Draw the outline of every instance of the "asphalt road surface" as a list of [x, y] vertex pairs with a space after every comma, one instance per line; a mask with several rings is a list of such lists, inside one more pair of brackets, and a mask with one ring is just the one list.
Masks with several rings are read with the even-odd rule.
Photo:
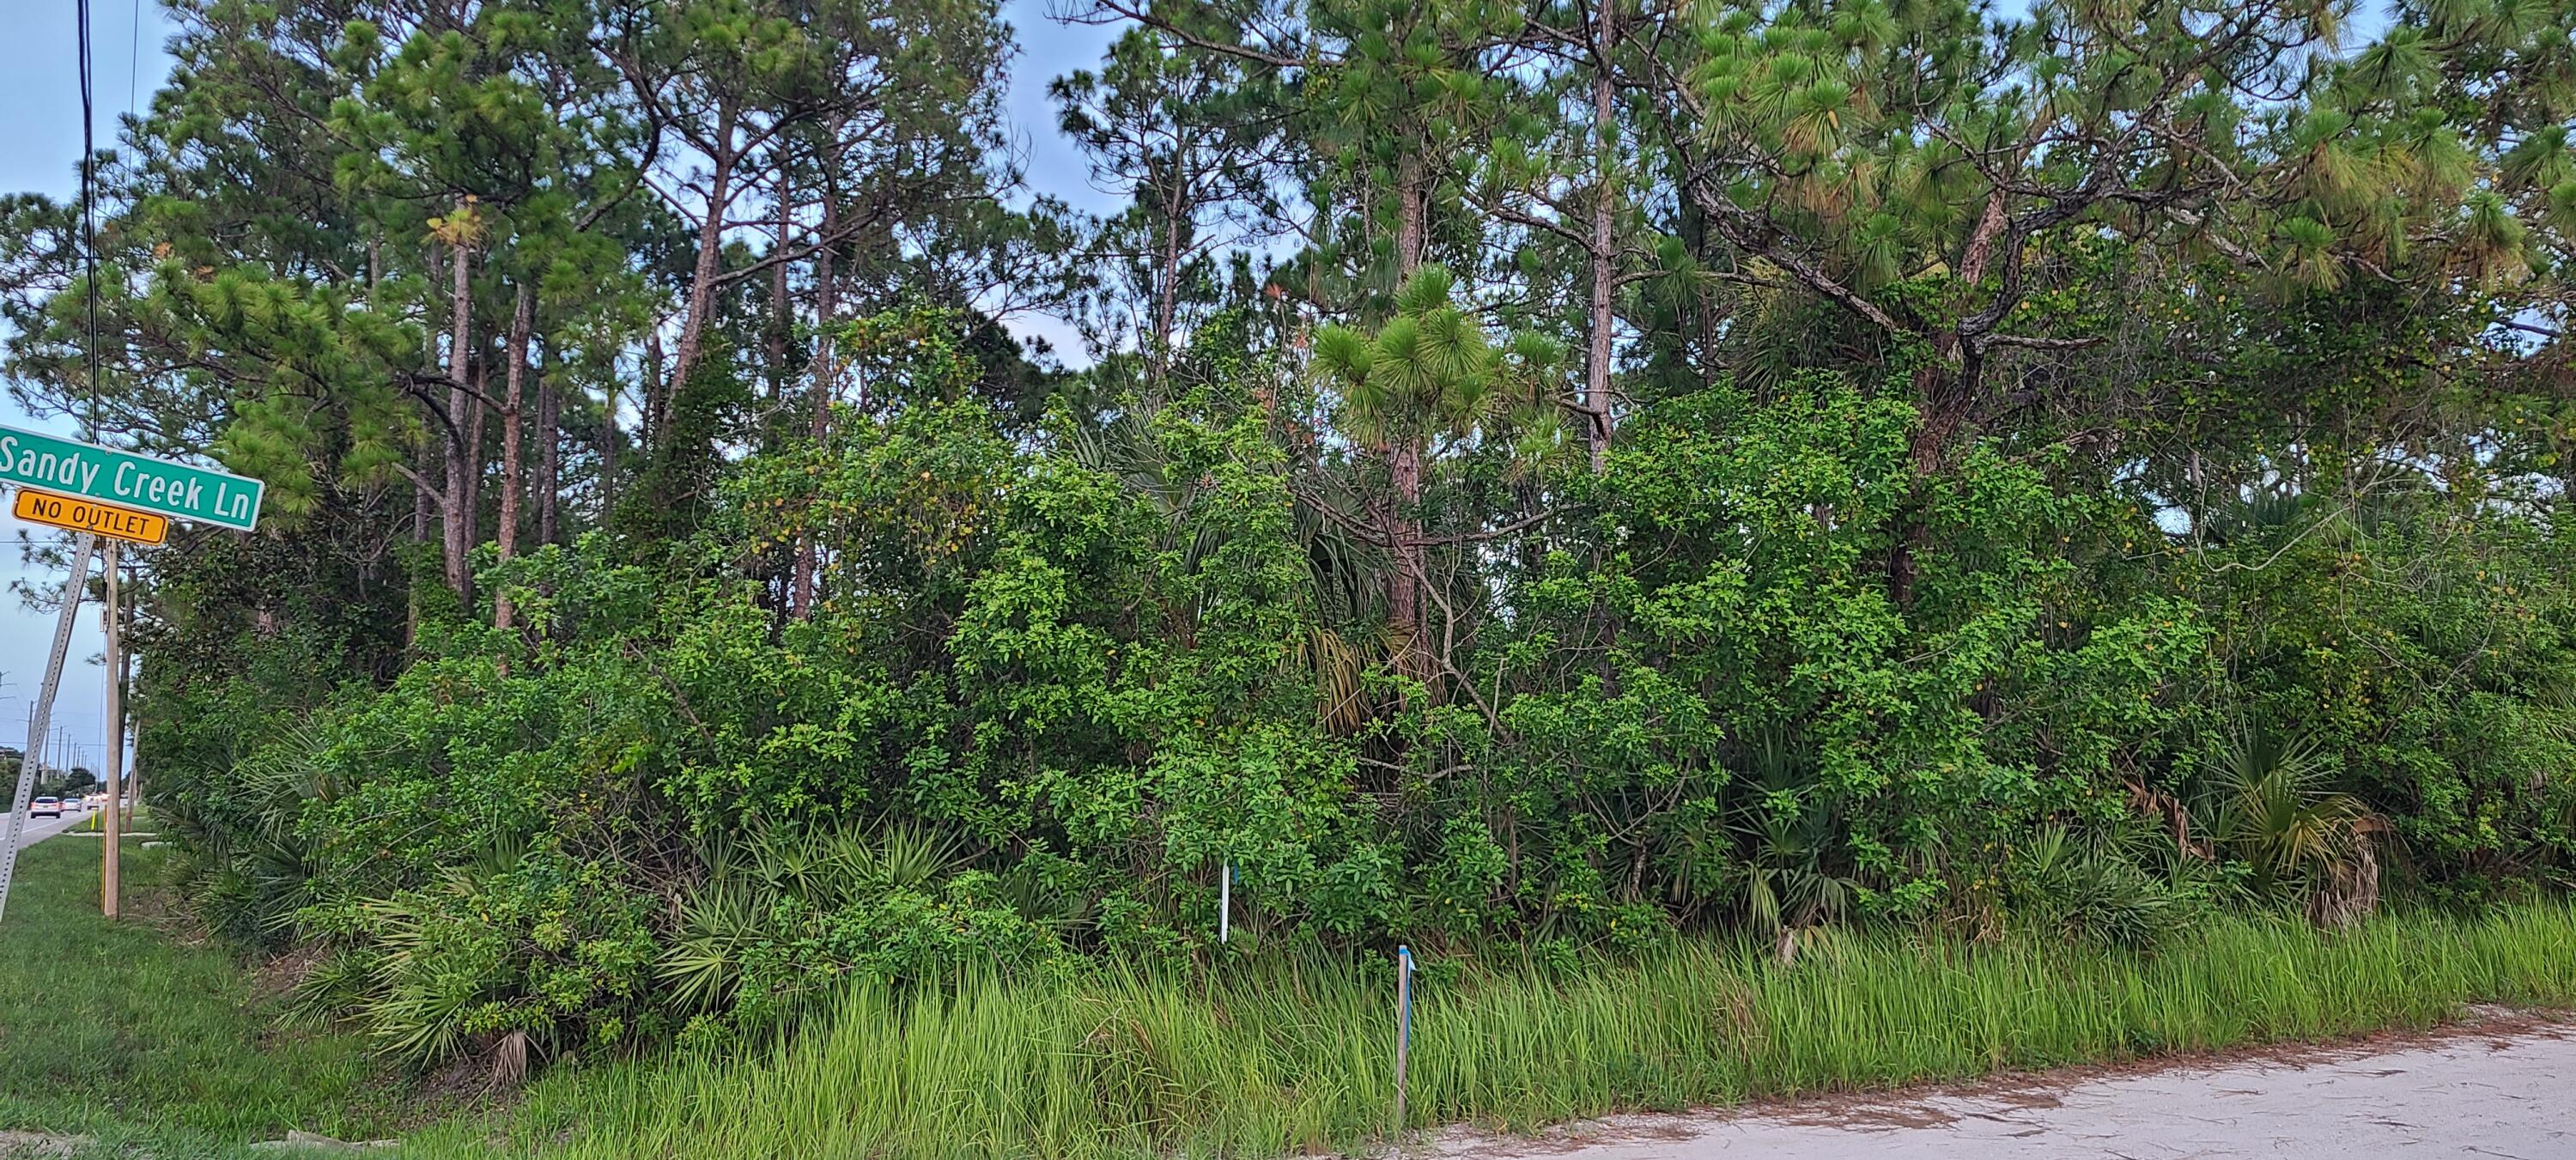
[[1979, 1087], [1818, 1101], [1734, 1114], [1623, 1117], [1565, 1129], [1534, 1141], [1453, 1134], [1442, 1139], [1432, 1154], [1457, 1160], [1544, 1156], [1556, 1160], [1949, 1160], [2255, 1158], [2270, 1160], [2385, 1160], [2444, 1157], [2568, 1160], [2576, 1157], [2576, 1027], [2520, 1021], [2359, 1048], [2269, 1052], [2215, 1065], [2107, 1073], [2072, 1078], [2022, 1077]]
[[[21, 839], [22, 847], [30, 846], [43, 839], [84, 823], [90, 818], [91, 812], [67, 811], [59, 818], [27, 817]], [[0, 814], [0, 824], [6, 821], [5, 814]], [[5, 841], [5, 832], [0, 832], [0, 841]]]

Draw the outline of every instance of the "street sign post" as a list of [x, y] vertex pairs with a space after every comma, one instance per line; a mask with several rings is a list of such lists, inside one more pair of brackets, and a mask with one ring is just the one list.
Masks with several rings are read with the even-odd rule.
[[242, 531], [254, 529], [264, 488], [258, 480], [26, 430], [0, 425], [0, 483], [12, 483]]
[[[13, 511], [20, 518], [74, 532], [71, 573], [59, 603], [58, 620], [44, 679], [30, 717], [30, 741], [21, 759], [8, 817], [0, 822], [0, 913], [4, 913], [33, 785], [38, 745], [48, 726], [78, 608], [85, 598], [87, 574], [93, 555], [104, 553], [108, 571], [106, 640], [109, 671], [109, 751], [120, 763], [119, 772], [110, 774], [108, 807], [111, 819], [117, 816], [124, 722], [116, 683], [121, 675], [116, 540], [158, 545], [166, 539], [170, 519], [186, 519], [246, 532], [255, 527], [264, 487], [258, 480], [0, 424], [0, 485], [18, 485]], [[102, 910], [112, 919], [118, 913], [118, 824], [109, 822], [104, 850]]]
[[20, 519], [57, 528], [141, 544], [158, 545], [166, 540], [170, 522], [166, 516], [91, 500], [19, 487], [12, 512]]

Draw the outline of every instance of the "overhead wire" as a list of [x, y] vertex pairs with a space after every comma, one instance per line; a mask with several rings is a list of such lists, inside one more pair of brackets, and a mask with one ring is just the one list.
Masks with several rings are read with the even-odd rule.
[[136, 102], [139, 89], [139, 52], [142, 0], [133, 0], [132, 23], [130, 27], [129, 52], [129, 88], [127, 114], [130, 118], [138, 112]]
[[82, 147], [79, 188], [87, 329], [85, 356], [86, 386], [89, 396], [87, 438], [95, 442], [99, 435], [100, 384], [98, 256], [97, 252], [94, 123], [94, 59], [91, 0], [76, 0], [78, 31], [78, 67], [82, 120]]

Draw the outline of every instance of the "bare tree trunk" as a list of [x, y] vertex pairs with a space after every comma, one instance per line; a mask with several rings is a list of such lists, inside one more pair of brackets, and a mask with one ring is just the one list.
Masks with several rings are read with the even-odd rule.
[[1423, 263], [1427, 247], [1428, 178], [1424, 170], [1424, 163], [1417, 153], [1408, 151], [1399, 159], [1397, 185], [1398, 208], [1397, 249], [1396, 257], [1400, 282], [1409, 280]]
[[[831, 246], [824, 246], [816, 250], [816, 310], [818, 326], [818, 344], [814, 374], [814, 395], [811, 419], [811, 437], [819, 443], [827, 436], [832, 404], [837, 390], [838, 380], [834, 342], [838, 308], [836, 276]], [[826, 200], [822, 232], [828, 238], [838, 229], [837, 206], [833, 200]]]
[[1150, 367], [1155, 390], [1159, 392], [1170, 362], [1170, 351], [1176, 322], [1177, 282], [1180, 263], [1178, 231], [1180, 223], [1178, 209], [1180, 193], [1166, 194], [1162, 248]]
[[[416, 544], [427, 542], [428, 529], [438, 510], [439, 500], [426, 481], [437, 472], [444, 455], [425, 443], [414, 454], [416, 473], [413, 478], [413, 520], [410, 532], [410, 540]], [[420, 616], [420, 590], [406, 579], [406, 617], [404, 629], [404, 646], [407, 651], [417, 639]]]
[[736, 166], [740, 160], [733, 151], [735, 111], [729, 108], [721, 112], [715, 135], [726, 147], [711, 157], [707, 201], [697, 240], [696, 259], [685, 304], [682, 326], [671, 375], [671, 392], [686, 391], [688, 379], [700, 355], [716, 279], [719, 275], [725, 213], [732, 196]]
[[[1973, 346], [1963, 346], [1958, 330], [1946, 330], [1933, 336], [1933, 348], [1940, 357], [1914, 374], [1919, 420], [1909, 440], [1909, 457], [1919, 478], [1946, 472], [1958, 441], [1967, 431], [1981, 376], [1981, 361]], [[2005, 191], [1993, 190], [1962, 253], [1955, 275], [1962, 285], [1973, 288], [1982, 281], [2008, 225]], [[1898, 608], [1912, 608], [1919, 570], [1918, 557], [1930, 540], [1930, 530], [1919, 511], [1906, 517], [1889, 558], [1889, 592]]]
[[616, 510], [620, 459], [619, 446], [621, 441], [617, 413], [622, 388], [612, 381], [604, 398], [604, 408], [597, 434], [598, 451], [601, 463], [599, 476], [600, 504], [598, 519], [603, 525]]
[[[784, 414], [789, 375], [787, 366], [793, 315], [789, 265], [782, 257], [790, 251], [792, 223], [792, 188], [787, 170], [788, 160], [778, 161], [775, 232], [773, 257], [781, 257], [772, 268], [772, 299], [767, 341], [768, 401], [776, 408], [765, 413], [760, 434], [760, 446], [774, 450], [783, 432], [769, 417]], [[789, 575], [783, 578], [778, 596], [785, 618], [800, 618], [801, 550], [790, 549]], [[763, 577], [763, 592], [769, 591], [769, 580]], [[760, 568], [766, 574], [766, 561]]]
[[1958, 273], [1960, 280], [1971, 286], [1981, 281], [1995, 254], [1996, 244], [2008, 223], [2005, 193], [2000, 189], [1991, 193], [1981, 215], [1979, 223], [1964, 250]]
[[[1425, 576], [1418, 510], [1422, 490], [1424, 449], [1419, 435], [1399, 434], [1386, 451], [1394, 500], [1386, 510], [1383, 525], [1395, 566], [1388, 579], [1389, 620], [1400, 641], [1399, 671], [1414, 677], [1428, 677], [1419, 590]], [[1409, 282], [1423, 264], [1427, 234], [1427, 177], [1420, 155], [1409, 151], [1399, 160], [1397, 254], [1399, 282]]]
[[[416, 544], [428, 540], [428, 529], [437, 512], [436, 498], [432, 490], [424, 484], [416, 484], [413, 488], [413, 520], [408, 537]], [[443, 453], [443, 442], [440, 450], [434, 453], [431, 447], [425, 445], [417, 449], [414, 464], [420, 479], [425, 480], [438, 472]]]
[[538, 506], [536, 538], [540, 546], [558, 543], [560, 533], [559, 522], [561, 465], [561, 400], [551, 348], [541, 344], [542, 368], [538, 372], [536, 438], [540, 441], [534, 488]]
[[467, 587], [463, 594], [464, 611], [470, 612], [473, 596], [471, 562], [472, 551], [481, 543], [480, 526], [482, 488], [484, 484], [485, 424], [493, 408], [485, 402], [491, 395], [490, 380], [496, 357], [493, 350], [478, 349], [471, 364], [472, 389], [462, 421], [464, 434], [458, 481], [452, 486], [450, 499], [457, 514], [458, 539]]
[[[516, 289], [514, 314], [508, 338], [509, 347], [505, 394], [502, 406], [502, 457], [497, 527], [497, 558], [505, 564], [514, 558], [523, 487], [521, 446], [523, 435], [522, 415], [532, 316], [532, 294], [524, 281]], [[515, 610], [505, 588], [495, 591], [494, 626], [505, 631], [513, 627]]]
[[[810, 435], [819, 449], [827, 438], [832, 398], [837, 382], [834, 347], [834, 328], [837, 322], [836, 281], [831, 247], [825, 246], [816, 250], [816, 289], [817, 349], [812, 374], [813, 403]], [[795, 616], [810, 620], [818, 595], [818, 550], [810, 529], [798, 535], [791, 602]], [[824, 203], [822, 233], [829, 238], [838, 226], [836, 199], [827, 191]]]
[[[1980, 367], [1975, 346], [1963, 344], [1960, 330], [1952, 329], [1933, 335], [1933, 346], [1942, 359], [1918, 372], [1915, 382], [1921, 416], [1911, 450], [1917, 471], [1935, 473], [1948, 466], [1954, 440], [1965, 432], [1975, 400]], [[2009, 223], [2005, 192], [1999, 189], [1991, 193], [1955, 271], [1959, 283], [1972, 289], [1981, 282], [1995, 259]]]
[[1385, 525], [1396, 567], [1389, 579], [1389, 619], [1400, 640], [1399, 670], [1409, 676], [1427, 679], [1430, 675], [1419, 591], [1426, 578], [1426, 557], [1421, 540], [1418, 510], [1423, 484], [1423, 448], [1416, 437], [1402, 435], [1389, 450], [1389, 468], [1396, 499]]
[[494, 408], [485, 401], [491, 397], [490, 378], [497, 361], [494, 350], [478, 350], [473, 367], [473, 394], [468, 403], [465, 425], [466, 469], [461, 506], [465, 514], [466, 546], [470, 555], [471, 549], [480, 542], [480, 500], [484, 483], [485, 424]]
[[1615, 264], [1614, 227], [1619, 204], [1617, 185], [1618, 158], [1616, 113], [1609, 59], [1617, 40], [1615, 0], [1599, 0], [1601, 59], [1594, 78], [1593, 97], [1597, 157], [1589, 249], [1591, 284], [1585, 394], [1582, 405], [1593, 473], [1604, 472], [1612, 429], [1610, 403]]
[[447, 369], [449, 381], [444, 487], [441, 495], [442, 557], [446, 582], [462, 601], [470, 601], [471, 579], [468, 557], [473, 543], [473, 511], [470, 505], [470, 449], [467, 416], [473, 400], [468, 385], [471, 308], [467, 247], [452, 245], [451, 338]]
[[649, 450], [663, 428], [668, 411], [672, 377], [666, 374], [665, 358], [658, 329], [647, 330], [645, 337], [642, 394], [640, 413], [640, 445]]
[[[772, 308], [770, 332], [767, 339], [771, 401], [775, 403], [784, 401], [788, 376], [786, 367], [793, 314], [790, 298], [789, 262], [779, 261], [772, 269]], [[788, 252], [791, 242], [791, 190], [782, 160], [778, 188], [775, 253], [782, 255]]]

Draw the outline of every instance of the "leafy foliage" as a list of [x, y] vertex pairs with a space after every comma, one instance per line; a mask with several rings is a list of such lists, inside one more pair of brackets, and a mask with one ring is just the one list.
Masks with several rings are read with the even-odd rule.
[[[2563, 333], [2576, 190], [2563, 4], [2442, 4], [2343, 51], [2343, 7], [2302, 1], [1985, 8], [1840, 0], [1762, 5], [1100, 2], [1125, 27], [1104, 65], [1055, 84], [1064, 125], [1126, 205], [1097, 221], [1019, 189], [999, 113], [1008, 30], [980, 0], [379, 3], [358, 23], [326, 5], [180, 0], [179, 70], [111, 167], [96, 319], [63, 208], [25, 197], [0, 205], [12, 383], [40, 411], [92, 394], [142, 449], [215, 458], [273, 483], [259, 535], [204, 534], [147, 562], [143, 760], [200, 913], [234, 939], [325, 954], [305, 991], [410, 1062], [541, 1057], [787, 1027], [853, 986], [930, 989], [971, 972], [1051, 976], [1384, 947], [1561, 962], [1650, 951], [1684, 928], [1741, 933], [1790, 961], [1859, 924], [2152, 947], [2229, 908], [2352, 922], [2387, 889], [2465, 903], [2567, 885], [2576, 870], [2576, 427]], [[1069, 369], [1024, 335], [1036, 309], [1068, 317], [1095, 361]], [[83, 382], [90, 325], [114, 336], [100, 382]], [[1212, 942], [1228, 866], [1237, 939]]]

